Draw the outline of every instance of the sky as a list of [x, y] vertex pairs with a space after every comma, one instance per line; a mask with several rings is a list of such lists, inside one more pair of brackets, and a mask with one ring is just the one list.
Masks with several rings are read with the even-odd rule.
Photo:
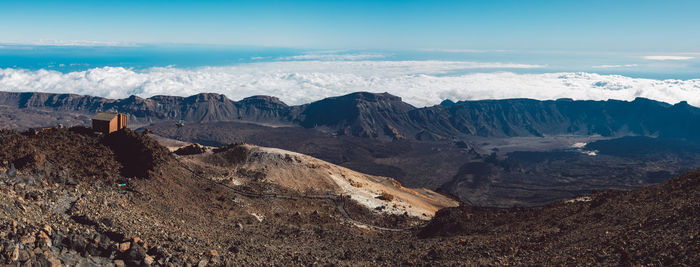
[[696, 30], [700, 22], [700, 2], [679, 0], [671, 1], [622, 0], [614, 1], [506, 1], [499, 0], [479, 1], [366, 1], [362, 0], [344, 1], [143, 1], [14, 1], [2, 0], [0, 11], [0, 43], [76, 42], [117, 43], [175, 43], [331, 49], [489, 49], [568, 51], [642, 51], [671, 53], [698, 52], [700, 37]]
[[300, 104], [356, 91], [389, 92], [416, 106], [436, 105], [445, 99], [462, 100], [514, 98], [595, 100], [649, 98], [674, 104], [683, 101], [700, 106], [700, 1], [671, 0], [513, 1], [496, 0], [480, 1], [363, 1], [186, 1], [182, 0], [152, 1], [16, 1], [0, 0], [0, 91], [72, 93], [114, 98], [136, 96], [173, 95], [186, 96], [203, 92], [221, 93], [236, 101], [251, 95], [272, 95], [289, 104]]

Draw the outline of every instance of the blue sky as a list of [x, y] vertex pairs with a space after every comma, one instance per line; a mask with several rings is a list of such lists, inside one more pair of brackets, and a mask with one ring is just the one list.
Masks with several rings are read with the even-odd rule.
[[438, 1], [154, 1], [122, 1], [0, 1], [0, 43], [19, 43], [88, 41], [130, 43], [185, 43], [330, 49], [492, 49], [564, 51], [630, 51], [671, 53], [676, 52], [696, 52], [700, 46], [700, 34], [696, 33], [700, 25], [700, 1]]

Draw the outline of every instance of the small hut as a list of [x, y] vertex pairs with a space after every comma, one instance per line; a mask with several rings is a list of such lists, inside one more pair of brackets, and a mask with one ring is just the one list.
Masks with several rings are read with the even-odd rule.
[[92, 127], [94, 131], [100, 132], [104, 134], [108, 134], [119, 130], [127, 127], [127, 118], [125, 114], [116, 113], [110, 112], [100, 112], [92, 118]]

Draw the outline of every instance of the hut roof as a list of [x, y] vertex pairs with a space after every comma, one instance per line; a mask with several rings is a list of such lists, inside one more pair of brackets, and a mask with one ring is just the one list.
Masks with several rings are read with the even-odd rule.
[[118, 114], [119, 113], [107, 112], [100, 112], [93, 117], [92, 120], [105, 121], [110, 121], [115, 118]]

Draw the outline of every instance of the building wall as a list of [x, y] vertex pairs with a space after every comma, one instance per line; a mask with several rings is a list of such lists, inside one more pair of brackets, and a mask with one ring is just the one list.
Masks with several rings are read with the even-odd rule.
[[94, 131], [105, 133], [109, 133], [110, 131], [110, 125], [111, 121], [107, 121], [93, 120], [92, 123], [92, 127]]
[[127, 116], [124, 114], [118, 114], [117, 117], [118, 117], [118, 121], [117, 130], [128, 127], [127, 126]]
[[92, 123], [93, 130], [107, 134], [114, 132], [127, 127], [127, 119], [126, 115], [122, 114], [118, 114], [113, 118], [109, 121], [93, 120]]
[[118, 130], [118, 123], [117, 116], [115, 116], [109, 123], [109, 132], [107, 133], [111, 133]]

